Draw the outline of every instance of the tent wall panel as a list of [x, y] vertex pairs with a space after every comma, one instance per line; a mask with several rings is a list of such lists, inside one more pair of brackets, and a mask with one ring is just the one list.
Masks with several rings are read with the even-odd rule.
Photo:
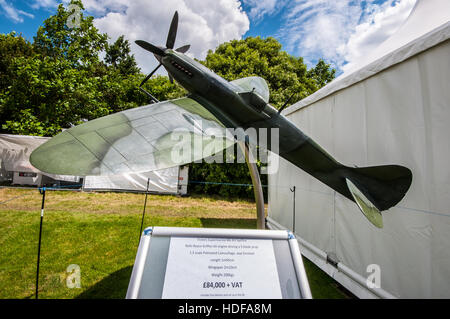
[[147, 182], [149, 179], [149, 191], [152, 192], [170, 194], [178, 194], [179, 166], [171, 168], [143, 173], [138, 173], [117, 175], [105, 176], [86, 176], [83, 186], [83, 190], [103, 190], [107, 191], [112, 190], [135, 191], [146, 191], [147, 186]]
[[[350, 166], [367, 166], [393, 164], [404, 165], [413, 171], [413, 184], [404, 199], [395, 207], [383, 213], [384, 228], [378, 229], [367, 220], [354, 203], [333, 191], [283, 159], [279, 160], [280, 166], [277, 173], [269, 176], [269, 220], [284, 228], [292, 229], [292, 195], [287, 187], [297, 186], [296, 215], [296, 235], [308, 244], [326, 254], [335, 253], [339, 262], [339, 267], [348, 267], [360, 280], [353, 280], [342, 271], [338, 270], [316, 256], [312, 257], [318, 265], [360, 297], [379, 296], [390, 295], [406, 298], [421, 298], [450, 297], [450, 139], [450, 40], [441, 43], [346, 88], [333, 93], [312, 103], [286, 113], [288, 118], [338, 160]], [[360, 283], [370, 275], [366, 268], [372, 264], [380, 265], [381, 272], [381, 288], [376, 291]]]

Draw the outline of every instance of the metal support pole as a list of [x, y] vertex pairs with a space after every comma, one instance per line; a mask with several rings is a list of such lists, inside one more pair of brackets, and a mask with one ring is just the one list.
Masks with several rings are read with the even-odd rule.
[[290, 187], [290, 191], [293, 192], [293, 218], [292, 231], [295, 235], [295, 213], [296, 215], [295, 204], [296, 198], [295, 196], [296, 186], [293, 186], [292, 190]]
[[249, 169], [252, 181], [253, 186], [257, 212], [257, 229], [265, 229], [265, 213], [264, 200], [261, 182], [257, 166], [252, 154], [249, 148], [247, 143], [238, 140], [238, 144], [244, 152], [247, 165]]
[[140, 240], [142, 232], [142, 231], [145, 215], [146, 206], [148, 193], [149, 187], [150, 178], [148, 178], [147, 183], [145, 198], [143, 212], [142, 216], [140, 229], [139, 236], [139, 242], [140, 244]]
[[45, 187], [41, 189], [39, 189], [39, 190], [42, 195], [41, 211], [40, 220], [40, 226], [39, 235], [38, 248], [37, 265], [36, 278], [35, 297], [37, 299], [38, 299], [38, 295], [39, 277], [40, 257], [41, 246], [42, 230], [44, 213], [45, 195], [46, 190]]

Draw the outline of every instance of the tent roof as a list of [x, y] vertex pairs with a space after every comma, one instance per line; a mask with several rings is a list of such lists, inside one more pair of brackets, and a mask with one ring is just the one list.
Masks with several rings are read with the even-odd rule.
[[285, 115], [291, 114], [301, 108], [311, 104], [336, 92], [359, 82], [432, 47], [450, 38], [450, 0], [418, 0], [415, 6], [407, 19], [397, 32], [385, 41], [363, 60], [359, 61], [358, 65], [348, 71], [318, 91], [286, 109], [282, 113]]

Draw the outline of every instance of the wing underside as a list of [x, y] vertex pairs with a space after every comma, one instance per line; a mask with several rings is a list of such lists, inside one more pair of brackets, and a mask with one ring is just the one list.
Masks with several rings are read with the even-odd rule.
[[92, 175], [113, 175], [134, 172], [142, 172], [167, 168], [192, 162], [212, 155], [230, 146], [234, 143], [233, 139], [227, 138], [226, 130], [220, 122], [213, 115], [197, 102], [189, 98], [184, 98], [170, 101], [162, 102], [128, 110], [90, 121], [64, 131], [39, 147], [31, 154], [30, 161], [37, 168], [44, 172], [58, 174], [83, 176]]

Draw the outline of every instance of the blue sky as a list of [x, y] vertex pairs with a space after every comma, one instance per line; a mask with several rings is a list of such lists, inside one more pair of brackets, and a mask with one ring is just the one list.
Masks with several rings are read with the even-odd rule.
[[[192, 47], [190, 54], [197, 58], [204, 58], [209, 48], [213, 49], [220, 43], [249, 36], [275, 37], [282, 43], [283, 49], [293, 55], [303, 57], [308, 66], [313, 66], [320, 57], [341, 72], [353, 64], [383, 41], [401, 25], [415, 4], [415, 0], [294, 0], [164, 0], [163, 7], [160, 0], [83, 0], [87, 12], [95, 17], [95, 25], [103, 32], [109, 33], [112, 41], [123, 33], [132, 42], [137, 39], [144, 39], [157, 44], [165, 43], [165, 37], [174, 11], [178, 9], [180, 16], [179, 31], [177, 41], [178, 46], [189, 42]], [[60, 0], [0, 0], [0, 32], [5, 33], [16, 31], [31, 41], [38, 27], [46, 17], [54, 13]], [[151, 70], [154, 62], [149, 62], [143, 51], [133, 44], [132, 51], [143, 71]]]

